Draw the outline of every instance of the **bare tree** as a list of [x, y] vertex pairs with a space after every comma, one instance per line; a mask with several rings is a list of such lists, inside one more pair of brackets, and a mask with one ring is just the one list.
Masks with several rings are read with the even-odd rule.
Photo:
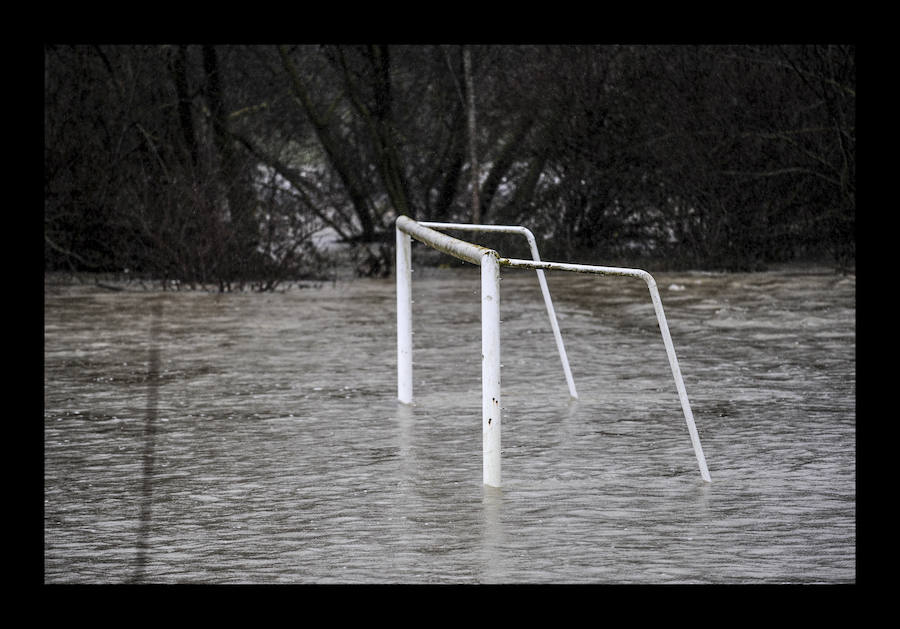
[[352, 254], [359, 274], [384, 275], [392, 268], [392, 225], [397, 214], [444, 220], [524, 223], [547, 237], [547, 253], [609, 261], [647, 255], [673, 265], [747, 269], [829, 251], [838, 265], [851, 266], [855, 257], [855, 49], [851, 46], [653, 46], [619, 45], [426, 46], [376, 45], [298, 46], [49, 46], [45, 56], [45, 258], [50, 268], [124, 269], [191, 282], [252, 283], [262, 288], [316, 270], [323, 260], [314, 242], [326, 234]]

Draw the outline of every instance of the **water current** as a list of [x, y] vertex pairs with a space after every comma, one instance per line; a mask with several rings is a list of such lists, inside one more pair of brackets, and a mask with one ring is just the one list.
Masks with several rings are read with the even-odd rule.
[[395, 286], [392, 279], [347, 281], [264, 294], [150, 290], [129, 283], [116, 292], [91, 284], [44, 282], [44, 581], [48, 583], [853, 583], [856, 579], [856, 278], [816, 269], [789, 269], [751, 274], [655, 273], [712, 480], [706, 484], [700, 475], [646, 286], [640, 280], [552, 272], [547, 276], [580, 399], [571, 401], [534, 272], [505, 269], [501, 285], [502, 341], [502, 489], [482, 485], [479, 271], [472, 266], [414, 272], [414, 405], [404, 406], [396, 400]]

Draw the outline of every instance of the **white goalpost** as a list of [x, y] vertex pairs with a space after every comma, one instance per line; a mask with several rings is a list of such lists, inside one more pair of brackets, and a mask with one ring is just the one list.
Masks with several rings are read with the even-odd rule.
[[[411, 404], [413, 400], [412, 356], [411, 237], [438, 250], [481, 267], [483, 484], [496, 487], [501, 487], [500, 444], [501, 440], [500, 308], [500, 266], [536, 270], [571, 397], [578, 397], [543, 270], [556, 270], [601, 275], [616, 275], [642, 279], [648, 287], [694, 450], [703, 480], [711, 481], [655, 280], [646, 270], [541, 261], [533, 234], [526, 227], [428, 222], [418, 222], [406, 216], [400, 216], [396, 221], [396, 246], [398, 398], [401, 403]], [[503, 258], [494, 250], [446, 235], [437, 229], [449, 229], [486, 232], [519, 233], [527, 239], [533, 260]]]

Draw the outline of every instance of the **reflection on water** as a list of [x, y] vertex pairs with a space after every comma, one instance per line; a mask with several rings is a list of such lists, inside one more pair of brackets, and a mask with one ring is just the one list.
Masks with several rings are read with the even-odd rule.
[[162, 312], [162, 303], [157, 301], [150, 305], [151, 318], [149, 336], [150, 343], [147, 378], [147, 406], [143, 440], [144, 444], [141, 499], [138, 537], [137, 542], [137, 562], [134, 582], [143, 582], [149, 544], [149, 533], [152, 520], [152, 503], [154, 468], [154, 448], [159, 399], [159, 375], [160, 357], [157, 342], [159, 334], [159, 324]]
[[45, 285], [44, 573], [47, 583], [359, 583], [398, 582], [427, 583], [842, 583], [856, 580], [855, 279], [806, 270], [748, 274], [656, 274], [713, 483], [701, 481], [646, 287], [640, 281], [553, 273], [548, 276], [580, 399], [570, 400], [534, 275], [510, 270], [502, 280], [503, 489], [481, 486], [479, 272], [471, 268], [417, 271], [414, 278], [415, 406], [396, 403], [394, 282], [369, 280], [267, 295], [192, 292], [110, 291], [88, 286]]

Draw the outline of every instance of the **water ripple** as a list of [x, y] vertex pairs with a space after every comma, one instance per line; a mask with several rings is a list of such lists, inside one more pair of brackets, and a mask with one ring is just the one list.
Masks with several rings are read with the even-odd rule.
[[44, 488], [44, 572], [47, 583], [494, 583], [844, 583], [856, 580], [855, 280], [825, 273], [788, 271], [756, 274], [661, 273], [657, 280], [714, 483], [700, 478], [645, 286], [639, 282], [554, 273], [548, 277], [581, 399], [570, 402], [534, 275], [510, 272], [502, 282], [503, 490], [481, 486], [480, 341], [477, 268], [417, 273], [414, 286], [415, 406], [396, 403], [393, 282], [369, 280], [270, 295], [98, 291], [88, 286], [55, 287], [45, 295]]

